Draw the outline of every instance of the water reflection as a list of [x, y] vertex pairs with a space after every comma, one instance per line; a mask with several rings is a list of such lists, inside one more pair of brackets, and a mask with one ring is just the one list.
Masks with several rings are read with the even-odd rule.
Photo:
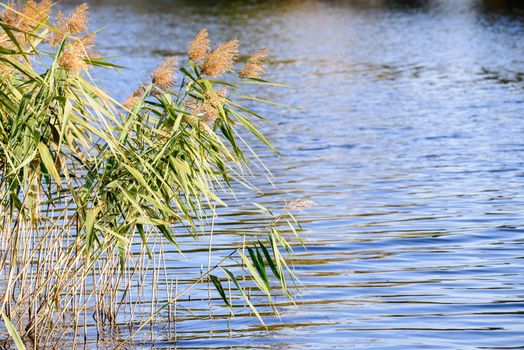
[[[252, 319], [240, 316], [230, 321], [226, 310], [214, 302], [210, 320], [207, 302], [182, 302], [177, 331], [178, 348], [339, 348], [430, 349], [517, 348], [524, 343], [522, 327], [524, 288], [524, 230], [523, 119], [524, 29], [521, 1], [498, 0], [444, 1], [295, 1], [137, 1], [91, 1], [96, 28], [111, 23], [99, 40], [99, 49], [109, 55], [124, 55], [116, 62], [139, 69], [125, 72], [115, 80], [99, 76], [107, 87], [124, 98], [166, 54], [183, 53], [192, 35], [205, 25], [215, 42], [239, 37], [245, 53], [266, 45], [273, 51], [269, 78], [297, 87], [261, 92], [265, 97], [303, 108], [299, 111], [269, 108], [259, 111], [275, 121], [264, 129], [284, 155], [279, 158], [259, 147], [276, 180], [273, 187], [262, 175], [253, 180], [265, 193], [258, 199], [274, 209], [299, 196], [319, 204], [303, 213], [308, 249], [297, 249], [296, 265], [305, 286], [297, 306], [279, 303], [282, 320], [269, 319], [269, 333]], [[248, 209], [253, 193], [240, 192], [238, 203], [227, 209], [217, 226], [217, 254], [228, 251], [242, 236], [243, 232], [261, 227], [265, 221]], [[189, 261], [206, 261], [206, 244], [187, 241], [194, 249]], [[174, 257], [168, 263], [170, 273], [191, 272], [186, 261]], [[159, 328], [160, 347], [172, 347], [176, 341]], [[67, 7], [76, 3], [64, 0], [60, 6]], [[153, 342], [144, 341], [143, 347], [152, 347]]]

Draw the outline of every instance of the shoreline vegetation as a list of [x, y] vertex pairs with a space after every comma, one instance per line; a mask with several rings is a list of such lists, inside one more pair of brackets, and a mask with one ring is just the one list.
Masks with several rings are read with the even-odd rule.
[[[276, 212], [254, 203], [268, 218], [264, 232], [250, 233], [228, 254], [212, 261], [213, 237], [208, 225], [217, 217], [216, 209], [228, 205], [223, 200], [236, 183], [254, 189], [249, 180], [253, 159], [257, 166], [264, 167], [241, 133], [250, 132], [257, 140], [274, 149], [255, 124], [265, 119], [240, 103], [274, 103], [242, 94], [242, 87], [248, 84], [279, 86], [262, 79], [268, 57], [267, 49], [261, 49], [250, 56], [240, 70], [236, 71], [239, 43], [233, 40], [212, 48], [207, 30], [201, 30], [187, 47], [187, 65], [180, 65], [177, 57], [169, 57], [152, 72], [150, 81], [138, 84], [135, 92], [124, 102], [117, 101], [96, 86], [88, 74], [91, 68], [119, 69], [95, 50], [96, 33], [88, 30], [88, 5], [82, 4], [69, 14], [53, 13], [53, 2], [44, 1], [10, 1], [0, 9], [0, 223], [0, 346], [33, 349], [80, 347], [90, 342], [104, 342], [113, 348], [125, 347], [143, 330], [161, 322], [166, 323], [168, 339], [176, 325], [176, 304], [198, 284], [208, 284], [232, 314], [245, 308], [263, 324], [261, 307], [279, 314], [273, 300], [277, 295], [291, 299], [297, 281], [289, 262], [293, 244], [300, 243], [300, 225], [290, 212], [313, 203], [295, 200]], [[183, 276], [169, 275], [165, 263], [166, 246], [174, 247], [181, 257], [186, 249], [179, 241], [182, 235], [209, 241], [209, 261], [198, 276], [182, 284]], [[147, 282], [152, 295], [144, 295]]]

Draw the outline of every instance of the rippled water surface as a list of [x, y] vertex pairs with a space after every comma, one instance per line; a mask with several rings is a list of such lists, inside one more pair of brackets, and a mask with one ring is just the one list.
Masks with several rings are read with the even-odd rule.
[[[377, 1], [160, 1], [90, 1], [94, 28], [110, 24], [98, 38], [98, 48], [105, 55], [123, 56], [114, 61], [133, 68], [113, 77], [95, 75], [121, 99], [133, 91], [164, 56], [183, 53], [191, 37], [204, 25], [215, 42], [239, 37], [244, 53], [266, 45], [272, 51], [269, 80], [295, 85], [295, 89], [256, 90], [259, 95], [301, 108], [297, 111], [265, 107], [258, 110], [275, 122], [263, 128], [283, 155], [278, 157], [262, 147], [258, 149], [274, 176], [274, 187], [261, 175], [254, 180], [265, 193], [256, 200], [275, 209], [294, 197], [315, 201], [318, 205], [301, 213], [307, 249], [297, 249], [296, 267], [303, 284], [296, 306], [281, 304], [281, 320], [270, 318], [268, 332], [253, 319], [240, 316], [228, 321], [226, 312], [218, 302], [211, 305], [216, 317], [198, 316], [198, 311], [180, 313], [176, 338], [155, 344], [144, 342], [144, 347], [217, 348], [262, 348], [303, 349], [307, 348], [446, 349], [511, 349], [524, 347], [524, 18], [520, 1]], [[227, 251], [244, 230], [262, 225], [248, 204], [257, 195], [243, 192], [216, 225], [218, 250]], [[173, 253], [168, 263], [172, 275], [192, 264]], [[64, 0], [60, 6], [67, 8], [77, 3]], [[195, 244], [195, 255], [207, 248]]]

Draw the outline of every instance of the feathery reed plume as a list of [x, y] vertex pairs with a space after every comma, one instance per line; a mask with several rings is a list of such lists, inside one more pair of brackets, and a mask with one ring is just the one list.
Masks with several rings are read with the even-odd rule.
[[55, 46], [59, 45], [63, 39], [68, 33], [66, 22], [66, 18], [64, 16], [63, 12], [59, 10], [56, 15], [55, 23], [54, 24], [56, 32], [54, 32], [50, 35], [49, 40], [50, 45], [54, 47]]
[[59, 65], [64, 69], [71, 72], [78, 72], [85, 68], [86, 68], [86, 64], [83, 57], [85, 57], [83, 48], [76, 42], [74, 42], [67, 45], [64, 51], [59, 60]]
[[[43, 0], [39, 2], [32, 0], [24, 1], [9, 1], [6, 8], [0, 12], [0, 17], [2, 21], [16, 29], [11, 32], [14, 40], [5, 33], [0, 33], [0, 45], [5, 48], [19, 51], [21, 46], [23, 52], [33, 38], [29, 34], [35, 32], [41, 23], [47, 21], [51, 10], [52, 4], [50, 0]], [[0, 63], [0, 76], [4, 79], [10, 79], [15, 70], [12, 65], [4, 63]], [[31, 63], [27, 56], [21, 55], [12, 55], [16, 61], [23, 62], [30, 65]]]
[[94, 47], [95, 46], [96, 34], [95, 32], [91, 33], [90, 33], [80, 40], [86, 51], [90, 52]]
[[208, 38], [208, 31], [204, 28], [199, 32], [191, 42], [188, 51], [188, 55], [189, 59], [195, 61], [199, 61], [205, 59], [210, 48], [209, 49], [210, 42]]
[[232, 40], [218, 46], [215, 50], [208, 54], [202, 68], [202, 74], [206, 75], [210, 77], [215, 77], [231, 69], [232, 69], [238, 54], [238, 40]]
[[245, 65], [239, 74], [240, 77], [245, 78], [260, 78], [265, 72], [266, 67], [264, 63], [268, 60], [268, 48], [262, 48], [250, 56], [247, 61]]
[[226, 102], [227, 88], [223, 87], [218, 92], [214, 92], [210, 94], [209, 99], [204, 103], [204, 107], [203, 109], [206, 114], [205, 118], [201, 121], [206, 125], [211, 128], [213, 127], [219, 115], [220, 111], [223, 107]]
[[227, 89], [222, 87], [219, 91], [211, 90], [205, 92], [205, 96], [203, 100], [199, 100], [191, 99], [185, 107], [190, 110], [192, 114], [190, 116], [186, 116], [186, 121], [191, 122], [195, 122], [199, 120], [209, 128], [212, 128], [216, 121], [219, 115], [221, 110], [226, 102]]
[[52, 46], [56, 46], [60, 44], [64, 38], [66, 36], [70, 34], [77, 35], [88, 31], [88, 5], [85, 3], [76, 7], [69, 17], [66, 18], [62, 12], [60, 11], [57, 12], [55, 24], [56, 31], [50, 36], [49, 42]]
[[124, 101], [123, 106], [127, 109], [131, 109], [136, 103], [136, 102], [142, 98], [145, 92], [145, 88], [143, 84], [139, 84], [141, 85], [134, 91], [132, 95], [128, 96], [126, 100]]
[[54, 23], [55, 32], [51, 33], [48, 39], [49, 44], [54, 47], [58, 45], [63, 39], [67, 33], [67, 29], [63, 12], [59, 10], [56, 14]]
[[0, 16], [4, 22], [24, 32], [28, 32], [36, 25], [48, 19], [51, 10], [52, 4], [50, 0], [43, 0], [37, 3], [33, 0], [28, 0], [23, 2], [19, 1], [15, 3], [14, 1], [9, 1], [6, 8], [0, 13]]
[[84, 3], [75, 8], [75, 9], [70, 16], [66, 21], [67, 28], [70, 34], [77, 35], [83, 33], [87, 31], [88, 19], [88, 4]]
[[26, 26], [33, 25], [44, 21], [48, 19], [51, 11], [52, 5], [51, 0], [42, 0], [38, 3], [32, 0], [28, 0], [25, 4], [21, 12], [24, 18], [23, 20], [26, 21]]
[[0, 17], [2, 21], [9, 25], [16, 27], [17, 24], [19, 20], [19, 14], [12, 10], [19, 10], [17, 5], [15, 4], [13, 0], [11, 0], [7, 3], [7, 7], [3, 9], [0, 13]]
[[11, 26], [21, 29], [20, 26], [22, 19], [19, 13], [23, 10], [23, 5], [19, 3], [18, 4], [11, 0], [7, 3], [7, 7], [3, 9], [0, 13], [0, 17], [2, 21]]
[[1, 45], [5, 47], [10, 46], [10, 38], [5, 34], [0, 34], [0, 45]]
[[59, 65], [64, 69], [70, 72], [78, 72], [89, 67], [89, 63], [85, 61], [89, 60], [89, 58], [93, 56], [92, 48], [94, 47], [95, 39], [95, 33], [92, 33], [81, 39], [76, 40], [67, 44], [64, 51], [59, 59]]
[[212, 127], [218, 117], [220, 110], [223, 106], [225, 101], [224, 97], [226, 93], [226, 90], [221, 90], [217, 92], [213, 90], [206, 94], [206, 98], [202, 104], [202, 110], [205, 114], [205, 118], [201, 121], [209, 127]]
[[[8, 80], [11, 76], [12, 73], [14, 69], [10, 64], [2, 62], [0, 62], [0, 78], [2, 78], [2, 80]], [[14, 49], [13, 44], [11, 40], [7, 34], [0, 34], [0, 46], [11, 49]], [[2, 16], [0, 13], [0, 17]]]
[[152, 81], [155, 86], [165, 91], [171, 89], [175, 82], [175, 75], [177, 59], [175, 55], [163, 61], [155, 70], [151, 75]]

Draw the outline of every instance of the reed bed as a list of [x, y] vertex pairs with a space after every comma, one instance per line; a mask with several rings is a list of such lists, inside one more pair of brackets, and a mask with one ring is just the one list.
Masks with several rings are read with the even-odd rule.
[[[258, 157], [241, 133], [251, 133], [261, 142], [273, 148], [255, 125], [264, 118], [240, 103], [245, 102], [273, 103], [241, 94], [245, 84], [276, 85], [262, 79], [268, 50], [263, 49], [253, 54], [237, 73], [238, 42], [234, 40], [212, 47], [207, 30], [203, 30], [189, 43], [187, 64], [180, 66], [176, 57], [167, 58], [152, 72], [150, 81], [137, 83], [136, 91], [125, 101], [117, 101], [100, 89], [90, 77], [89, 69], [118, 69], [95, 50], [96, 32], [90, 32], [88, 26], [88, 5], [82, 4], [69, 14], [53, 13], [52, 1], [28, 1], [4, 3], [0, 18], [0, 308], [3, 322], [0, 332], [1, 346], [23, 349], [76, 348], [92, 342], [112, 348], [127, 347], [138, 335], [162, 321], [170, 339], [176, 335], [176, 319], [180, 301], [197, 285], [210, 285], [209, 298], [218, 297], [232, 313], [245, 307], [263, 323], [262, 314], [255, 305], [273, 305], [274, 295], [292, 296], [287, 284], [295, 282], [292, 268], [287, 263], [292, 241], [299, 241], [298, 224], [289, 211], [310, 203], [297, 201], [276, 213], [254, 203], [268, 217], [264, 232], [250, 233], [229, 253], [212, 260], [213, 230], [209, 228], [225, 198], [231, 198], [232, 184], [241, 184], [250, 188], [250, 169]], [[176, 249], [175, 254], [184, 254], [184, 237], [209, 241], [209, 260], [196, 277], [173, 276], [166, 267], [167, 249]]]

